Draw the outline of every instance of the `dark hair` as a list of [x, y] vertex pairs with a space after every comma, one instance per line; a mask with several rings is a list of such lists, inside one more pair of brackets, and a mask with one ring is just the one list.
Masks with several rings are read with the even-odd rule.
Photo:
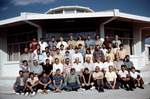
[[87, 37], [90, 36], [91, 38], [91, 35], [87, 35]]
[[71, 53], [68, 51], [64, 52], [67, 53]]
[[95, 46], [95, 51], [99, 51], [97, 49], [97, 46], [101, 47], [98, 45]]
[[49, 49], [49, 47], [45, 47], [45, 49]]
[[52, 36], [51, 39], [56, 37]]
[[76, 70], [74, 69], [76, 68], [71, 68], [70, 72], [71, 70], [71, 72]]
[[57, 70], [56, 68], [56, 72], [61, 70], [59, 69], [59, 67]]
[[88, 50], [91, 55], [91, 52], [89, 48], [87, 49], [86, 50], [86, 55]]
[[107, 50], [112, 48], [108, 47], [107, 46]]
[[96, 34], [95, 38], [95, 40], [98, 36], [100, 40], [100, 38], [98, 34], [97, 36]]
[[131, 70], [134, 69], [135, 71], [135, 67], [132, 67]]
[[49, 50], [47, 53], [46, 51], [46, 55], [48, 52], [50, 54]]
[[76, 48], [74, 50], [78, 49], [78, 47], [74, 47]]
[[68, 36], [71, 37], [72, 36], [73, 38], [73, 35]]
[[130, 57], [129, 55], [126, 55], [125, 58]]
[[49, 59], [46, 59], [46, 61], [49, 61]]
[[38, 49], [37, 52], [41, 50], [39, 49]]
[[127, 67], [125, 65], [121, 65], [121, 69], [123, 67]]
[[55, 58], [55, 62], [57, 59], [60, 60], [58, 58]]
[[77, 39], [78, 41], [80, 36], [82, 41], [83, 39], [83, 38], [80, 34]]
[[61, 49], [57, 48], [56, 47], [56, 51]]
[[23, 70], [20, 70], [19, 73], [21, 73], [22, 72], [23, 74]]
[[36, 44], [36, 48], [38, 46], [40, 46], [40, 44]]
[[78, 44], [78, 46], [82, 46], [82, 44]]
[[44, 42], [44, 38], [40, 38], [40, 42], [42, 39]]
[[123, 48], [123, 44], [120, 44], [119, 47], [121, 47], [122, 46]]
[[69, 60], [71, 59], [67, 58], [65, 60], [69, 59]]
[[89, 71], [88, 67], [87, 69], [86, 67], [84, 70], [85, 73], [86, 70]]
[[32, 72], [30, 72], [30, 76], [33, 75], [35, 74]]
[[62, 45], [61, 43], [60, 47], [63, 46], [64, 47], [63, 43]]
[[28, 62], [27, 61], [27, 60], [23, 60], [22, 63]]

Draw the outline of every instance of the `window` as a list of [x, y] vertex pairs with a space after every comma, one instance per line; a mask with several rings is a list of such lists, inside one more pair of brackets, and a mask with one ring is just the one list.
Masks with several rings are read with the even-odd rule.
[[77, 13], [84, 13], [84, 10], [76, 10]]
[[30, 42], [32, 42], [33, 35], [35, 37], [37, 37], [37, 28], [27, 24], [23, 24], [25, 25], [13, 26], [15, 27], [9, 27], [8, 30], [7, 35], [8, 33], [7, 41], [7, 45], [8, 61], [18, 61], [20, 57], [21, 53], [22, 55], [25, 47], [26, 47], [30, 48], [29, 47]]
[[75, 13], [75, 9], [65, 9], [65, 14]]
[[63, 14], [63, 10], [59, 10], [61, 11], [55, 11], [55, 14]]

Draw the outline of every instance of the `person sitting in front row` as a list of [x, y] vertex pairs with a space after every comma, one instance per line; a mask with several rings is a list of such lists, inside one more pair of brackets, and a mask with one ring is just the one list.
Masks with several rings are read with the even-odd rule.
[[25, 96], [28, 96], [29, 94], [30, 92], [32, 97], [33, 96], [36, 94], [37, 90], [37, 86], [39, 82], [39, 80], [36, 74], [35, 76], [34, 73], [30, 73], [30, 78], [27, 79], [29, 80], [27, 80], [25, 85], [26, 87], [26, 91], [27, 91]]
[[103, 80], [104, 76], [102, 72], [100, 72], [100, 68], [97, 66], [96, 65], [95, 72], [93, 73], [93, 77], [95, 84], [96, 88], [98, 91], [99, 92], [104, 92], [104, 84]]
[[46, 72], [44, 72], [42, 77], [41, 77], [39, 81], [40, 87], [43, 91], [42, 90], [42, 94], [45, 94], [43, 93], [48, 94], [47, 90], [48, 88], [48, 86], [51, 82], [51, 80], [49, 76], [47, 76]]
[[[133, 84], [133, 88], [137, 88], [135, 86], [136, 83], [138, 88], [138, 85], [142, 90], [143, 89], [145, 88], [143, 86], [144, 82], [140, 74], [141, 73], [136, 72], [134, 67], [132, 67], [130, 73], [131, 79], [134, 85]], [[139, 84], [141, 85], [139, 86], [138, 84]]]
[[[132, 82], [130, 78], [129, 74], [127, 70], [126, 69], [125, 71], [126, 67], [127, 66], [123, 65], [121, 66], [121, 70], [118, 72], [119, 80], [121, 84], [121, 88], [123, 88], [123, 84], [127, 91], [131, 90], [132, 91], [133, 91], [132, 86]], [[130, 87], [127, 86], [128, 84], [129, 86]]]
[[82, 78], [83, 78], [82, 82], [83, 80], [82, 84], [82, 88], [83, 92], [85, 90], [91, 89], [92, 91], [94, 88], [94, 83], [93, 79], [92, 74], [89, 73], [89, 69], [87, 67], [86, 69], [85, 67], [84, 72]]
[[25, 93], [25, 84], [27, 79], [26, 76], [23, 76], [23, 71], [21, 70], [20, 69], [19, 74], [20, 76], [17, 77], [13, 87], [14, 91], [15, 89], [16, 95], [19, 95], [20, 93], [23, 94]]
[[53, 77], [53, 85], [49, 85], [49, 87], [53, 90], [55, 90], [55, 92], [61, 92], [61, 91], [65, 86], [65, 84], [63, 84], [63, 77], [60, 73], [60, 69], [58, 69], [57, 68], [56, 73]]
[[110, 65], [109, 67], [109, 71], [107, 73], [106, 71], [105, 78], [106, 76], [106, 81], [105, 85], [107, 88], [108, 89], [119, 89], [120, 83], [118, 82], [116, 82], [117, 75], [116, 74], [113, 70], [113, 66]]
[[80, 83], [79, 78], [77, 74], [75, 74], [75, 70], [73, 67], [70, 71], [70, 74], [67, 74], [65, 81], [65, 88], [67, 91], [71, 91], [74, 90], [78, 91], [78, 90], [80, 87]]

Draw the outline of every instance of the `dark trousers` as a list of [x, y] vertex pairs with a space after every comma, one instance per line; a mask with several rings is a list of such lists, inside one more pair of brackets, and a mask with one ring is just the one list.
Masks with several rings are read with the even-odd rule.
[[[137, 80], [131, 77], [130, 79], [131, 79], [133, 85], [131, 85], [135, 87], [135, 84], [138, 84]], [[139, 82], [141, 83], [139, 83], [141, 87], [144, 83], [143, 79], [141, 78]], [[138, 79], [140, 77], [139, 75]]]
[[133, 88], [133, 84], [131, 80], [131, 79], [127, 81], [121, 80], [120, 78], [119, 82], [121, 83], [121, 87], [123, 84], [125, 88], [126, 86], [126, 89], [128, 84], [130, 88]]
[[65, 89], [71, 90], [69, 91], [75, 90], [81, 87], [80, 86], [80, 85], [76, 83], [68, 83], [65, 87]]
[[84, 88], [86, 90], [90, 89], [92, 86], [90, 85], [88, 86], [86, 85], [81, 87]]
[[[37, 85], [31, 88], [33, 88], [33, 91], [37, 92]], [[27, 86], [26, 90], [27, 92], [31, 92], [31, 91]], [[30, 86], [32, 86], [29, 81], [28, 84]]]
[[104, 86], [104, 82], [103, 79], [96, 79], [95, 82], [95, 86], [98, 87], [103, 87]]
[[[107, 81], [105, 84], [106, 88], [111, 89], [112, 89], [112, 88]], [[122, 85], [118, 82], [116, 82], [115, 87], [115, 89], [119, 89], [119, 86]], [[113, 87], [114, 82], [115, 81], [110, 81], [110, 82]]]
[[41, 90], [47, 89], [45, 90], [49, 89], [48, 86], [48, 84], [46, 88], [44, 88], [44, 85], [39, 85], [39, 88], [37, 89], [43, 89]]
[[19, 93], [23, 93], [21, 92], [25, 93], [25, 86], [17, 86], [15, 92]]

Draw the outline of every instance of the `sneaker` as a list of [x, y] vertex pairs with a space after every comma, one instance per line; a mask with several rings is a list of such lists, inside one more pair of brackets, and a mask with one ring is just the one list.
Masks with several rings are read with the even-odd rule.
[[85, 89], [83, 88], [80, 90], [85, 91]]
[[35, 92], [33, 92], [32, 94], [31, 92], [31, 97], [35, 96]]
[[22, 95], [26, 94], [22, 92], [21, 95]]
[[96, 88], [93, 86], [89, 89], [94, 90]]
[[138, 88], [145, 89], [143, 88], [145, 87], [141, 86]]
[[26, 91], [25, 96], [28, 96], [29, 94], [29, 92], [27, 92]]
[[131, 88], [129, 88], [130, 91], [135, 91]]
[[16, 94], [17, 96], [21, 94], [16, 92], [15, 94]]

